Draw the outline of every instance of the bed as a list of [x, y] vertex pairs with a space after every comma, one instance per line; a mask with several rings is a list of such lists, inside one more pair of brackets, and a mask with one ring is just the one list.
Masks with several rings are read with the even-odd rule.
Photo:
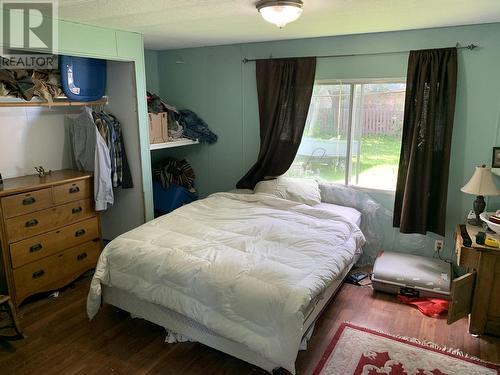
[[200, 342], [256, 365], [268, 371], [281, 367], [295, 374], [295, 360], [303, 339], [311, 335], [314, 322], [340, 285], [344, 277], [360, 256], [365, 239], [359, 228], [361, 215], [356, 209], [321, 203], [312, 206], [266, 194], [246, 194], [216, 193], [205, 199], [191, 203], [122, 235], [110, 242], [101, 254], [91, 285], [87, 303], [87, 313], [91, 319], [95, 316], [102, 302], [111, 304], [166, 328], [168, 332]]

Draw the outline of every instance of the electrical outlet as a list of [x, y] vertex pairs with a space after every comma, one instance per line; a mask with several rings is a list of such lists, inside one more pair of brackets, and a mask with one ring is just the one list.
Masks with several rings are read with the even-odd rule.
[[434, 249], [435, 252], [440, 252], [443, 248], [443, 240], [435, 240]]

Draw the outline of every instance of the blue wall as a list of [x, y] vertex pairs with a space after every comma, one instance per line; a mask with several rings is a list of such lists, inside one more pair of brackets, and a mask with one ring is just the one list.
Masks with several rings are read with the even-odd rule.
[[[455, 226], [462, 221], [474, 198], [458, 191], [472, 174], [476, 164], [490, 164], [492, 147], [497, 145], [500, 111], [500, 24], [493, 24], [396, 32], [246, 44], [151, 52], [146, 54], [146, 59], [157, 59], [159, 78], [159, 94], [176, 107], [191, 109], [198, 113], [220, 137], [218, 144], [190, 146], [172, 151], [161, 151], [152, 153], [153, 160], [169, 155], [188, 158], [192, 163], [198, 176], [198, 187], [202, 195], [231, 188], [256, 160], [259, 147], [259, 127], [254, 63], [243, 64], [240, 60], [244, 57], [255, 58], [341, 54], [371, 53], [454, 46], [457, 41], [464, 45], [475, 42], [481, 46], [477, 51], [460, 50], [459, 56], [458, 90], [452, 148], [448, 197], [446, 250], [449, 256], [454, 245], [452, 237]], [[316, 79], [382, 78], [406, 76], [407, 52], [383, 55], [360, 56], [318, 59]], [[387, 242], [385, 248], [432, 255], [434, 239], [439, 236], [397, 235], [389, 224], [386, 229]], [[374, 193], [374, 197], [391, 211], [393, 195]], [[500, 208], [499, 199], [490, 200], [490, 208]]]

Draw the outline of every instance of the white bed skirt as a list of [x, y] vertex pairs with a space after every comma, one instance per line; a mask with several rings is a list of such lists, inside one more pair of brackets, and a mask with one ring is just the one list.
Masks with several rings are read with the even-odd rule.
[[[130, 293], [120, 289], [103, 285], [103, 302], [115, 306], [132, 314], [132, 316], [142, 318], [163, 327], [168, 331], [177, 333], [190, 340], [199, 342], [257, 366], [269, 372], [280, 366], [259, 355], [245, 346], [216, 334], [206, 327], [183, 315], [164, 307], [141, 299]], [[337, 279], [333, 281], [320, 297], [313, 301], [306, 314], [302, 347], [306, 345], [307, 340], [311, 337], [315, 321], [341, 286], [343, 279], [358, 260], [357, 255], [350, 264]]]

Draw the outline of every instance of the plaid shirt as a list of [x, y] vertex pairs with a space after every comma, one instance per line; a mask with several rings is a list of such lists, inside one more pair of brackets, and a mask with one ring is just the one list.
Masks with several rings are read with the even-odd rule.
[[95, 113], [96, 119], [96, 126], [100, 119], [106, 125], [108, 130], [106, 140], [109, 148], [112, 167], [112, 183], [114, 188], [122, 186], [123, 176], [123, 153], [122, 144], [123, 146], [121, 125], [119, 122], [114, 116], [103, 112]]

